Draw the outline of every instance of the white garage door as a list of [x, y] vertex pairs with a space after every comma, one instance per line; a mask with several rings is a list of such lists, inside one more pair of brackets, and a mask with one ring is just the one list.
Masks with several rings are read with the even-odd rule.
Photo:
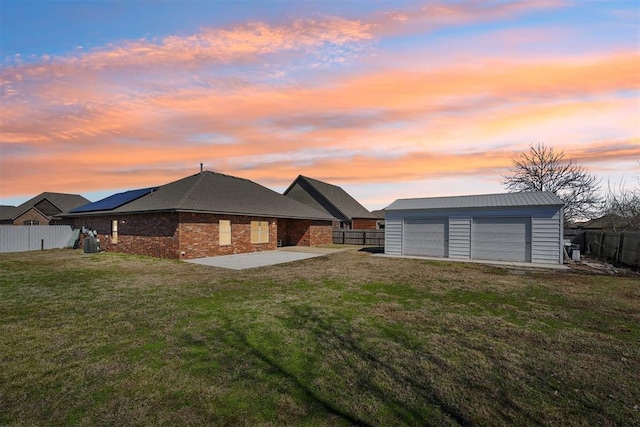
[[404, 247], [403, 251], [404, 255], [432, 256], [437, 257], [446, 257], [447, 245], [446, 246], [447, 225], [447, 219], [406, 219], [404, 223], [404, 230], [403, 235]]
[[498, 260], [510, 261], [530, 262], [531, 258], [531, 222], [530, 218], [474, 218], [472, 228], [471, 256], [475, 259]]

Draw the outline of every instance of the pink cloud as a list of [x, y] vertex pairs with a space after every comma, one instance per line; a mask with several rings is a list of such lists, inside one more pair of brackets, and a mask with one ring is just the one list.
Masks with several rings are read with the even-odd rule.
[[43, 57], [39, 63], [17, 64], [4, 70], [2, 74], [2, 82], [21, 81], [25, 79], [54, 78], [77, 74], [123, 69], [129, 70], [133, 68], [150, 69], [154, 67], [178, 65], [187, 68], [199, 67], [208, 64], [253, 60], [260, 55], [289, 51], [302, 50], [308, 53], [325, 45], [343, 45], [371, 39], [371, 25], [355, 20], [327, 16], [319, 19], [299, 19], [287, 25], [274, 26], [261, 22], [252, 22], [245, 25], [232, 28], [204, 28], [190, 36], [171, 36], [158, 40], [129, 40], [85, 53], [62, 57]]
[[455, 26], [475, 22], [484, 22], [502, 19], [523, 14], [534, 11], [559, 8], [567, 5], [566, 1], [548, 0], [513, 2], [485, 2], [469, 0], [454, 3], [445, 1], [433, 2], [428, 2], [422, 7], [407, 11], [385, 12], [372, 19], [375, 24], [375, 33], [380, 36], [397, 35], [428, 31], [445, 26]]
[[[83, 191], [156, 185], [185, 175], [202, 162], [215, 169], [267, 183], [285, 184], [299, 173], [344, 182], [390, 182], [449, 176], [497, 176], [528, 143], [540, 140], [551, 145], [560, 144], [585, 163], [638, 156], [637, 98], [628, 96], [640, 84], [636, 51], [528, 59], [477, 54], [467, 56], [463, 64], [431, 64], [404, 68], [382, 58], [366, 71], [317, 73], [312, 82], [287, 77], [289, 55], [312, 53], [312, 63], [346, 58], [374, 38], [401, 31], [414, 31], [422, 25], [451, 25], [499, 18], [540, 8], [557, 7], [559, 2], [478, 3], [474, 2], [440, 3], [417, 11], [392, 13], [361, 20], [327, 17], [275, 25], [252, 23], [231, 28], [208, 28], [186, 37], [131, 41], [66, 57], [44, 59], [36, 64], [17, 64], [2, 71], [3, 99], [1, 155], [2, 196], [30, 193], [36, 184], [46, 182], [53, 191]], [[274, 77], [242, 75], [242, 65], [255, 60]], [[222, 73], [239, 65], [239, 73]], [[609, 141], [620, 142], [607, 150]]]
[[[293, 87], [242, 86], [232, 92], [213, 89], [181, 89], [150, 95], [115, 97], [110, 101], [91, 102], [94, 92], [77, 90], [75, 96], [87, 99], [81, 104], [52, 111], [28, 108], [21, 104], [9, 105], [7, 119], [3, 121], [4, 142], [56, 147], [63, 153], [67, 150], [94, 151], [98, 147], [120, 147], [125, 139], [133, 159], [138, 162], [161, 161], [156, 155], [171, 159], [176, 143], [185, 144], [191, 135], [213, 133], [226, 135], [237, 143], [214, 146], [216, 155], [239, 158], [277, 153], [288, 153], [315, 147], [348, 147], [358, 150], [369, 150], [373, 147], [403, 148], [410, 151], [424, 149], [419, 135], [428, 133], [430, 148], [451, 146], [455, 141], [485, 139], [497, 134], [519, 133], [526, 127], [543, 127], [545, 123], [574, 118], [576, 123], [568, 130], [574, 129], [597, 112], [604, 117], [611, 110], [612, 125], [632, 132], [633, 120], [623, 113], [632, 107], [634, 100], [627, 98], [607, 98], [608, 94], [631, 89], [637, 85], [634, 55], [612, 55], [608, 57], [566, 59], [534, 64], [503, 62], [500, 67], [470, 66], [465, 70], [446, 68], [407, 72], [400, 70], [373, 73], [356, 78], [336, 79], [324, 85], [308, 89]], [[148, 155], [134, 152], [136, 147], [163, 154]], [[398, 122], [410, 123], [407, 128], [383, 127]], [[575, 95], [593, 98], [573, 101]], [[201, 152], [206, 140], [194, 147]]]

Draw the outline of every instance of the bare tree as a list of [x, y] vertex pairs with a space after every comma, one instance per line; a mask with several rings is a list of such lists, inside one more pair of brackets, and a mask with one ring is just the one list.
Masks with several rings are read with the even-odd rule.
[[[625, 186], [623, 181], [621, 181], [617, 190], [613, 189], [609, 182], [603, 203], [602, 214], [613, 231], [640, 231], [640, 186], [630, 189]], [[637, 181], [640, 185], [640, 174]]]
[[599, 211], [601, 204], [601, 198], [599, 194], [599, 180], [583, 167], [578, 165], [572, 160], [565, 160], [563, 151], [557, 151], [552, 147], [548, 147], [543, 144], [539, 143], [535, 145], [530, 145], [528, 152], [522, 154], [517, 158], [507, 174], [502, 176], [502, 183], [511, 192], [534, 191], [551, 191], [565, 202], [565, 221], [571, 221], [593, 218]]

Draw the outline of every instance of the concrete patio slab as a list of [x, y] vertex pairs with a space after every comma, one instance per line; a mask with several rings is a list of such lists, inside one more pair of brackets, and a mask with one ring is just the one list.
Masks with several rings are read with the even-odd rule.
[[322, 256], [336, 252], [341, 252], [343, 249], [316, 248], [301, 247], [288, 247], [277, 249], [279, 250], [220, 256], [184, 260], [191, 263], [235, 270], [241, 270], [303, 260]]

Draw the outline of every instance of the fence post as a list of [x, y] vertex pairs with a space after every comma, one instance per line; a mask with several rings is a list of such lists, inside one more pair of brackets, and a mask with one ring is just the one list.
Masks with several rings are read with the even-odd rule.
[[44, 249], [44, 239], [41, 239], [41, 246], [40, 250], [43, 251]]
[[598, 256], [602, 259], [606, 258], [605, 257], [605, 250], [604, 252], [605, 246], [605, 232], [600, 232], [599, 245], [599, 251]]
[[616, 260], [615, 258], [616, 263], [619, 263], [621, 258], [621, 254], [623, 246], [624, 236], [625, 232], [621, 232], [618, 241], [618, 245], [616, 253]]

